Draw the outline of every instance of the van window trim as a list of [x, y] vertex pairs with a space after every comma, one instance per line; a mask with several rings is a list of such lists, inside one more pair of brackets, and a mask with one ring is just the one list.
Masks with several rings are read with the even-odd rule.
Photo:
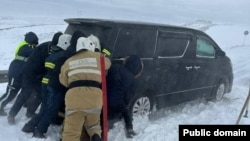
[[[158, 60], [159, 59], [164, 59], [179, 58], [183, 58], [189, 46], [191, 40], [194, 36], [194, 35], [193, 33], [185, 32], [168, 31], [164, 30], [157, 30], [157, 32], [156, 41], [154, 54], [157, 55]], [[191, 37], [189, 38], [184, 51], [182, 55], [178, 56], [170, 56], [172, 57], [166, 56], [159, 56], [156, 54], [156, 50], [158, 42], [157, 38], [158, 39], [160, 38], [159, 33], [163, 32], [161, 33], [167, 33], [172, 34], [170, 33], [179, 34], [184, 34], [188, 36], [190, 35]], [[165, 38], [167, 37], [162, 37]]]
[[158, 56], [159, 59], [170, 58], [183, 58], [189, 46], [190, 42], [190, 41], [189, 39], [186, 45], [185, 49], [182, 55], [178, 56], [164, 57], [166, 56]]

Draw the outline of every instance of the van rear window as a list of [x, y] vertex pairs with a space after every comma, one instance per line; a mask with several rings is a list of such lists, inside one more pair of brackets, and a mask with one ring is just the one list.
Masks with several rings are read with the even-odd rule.
[[81, 30], [82, 32], [88, 36], [91, 34], [92, 34], [98, 37], [102, 46], [102, 47], [110, 49], [108, 48], [109, 46], [110, 38], [113, 28], [99, 25], [95, 24], [70, 24], [67, 28], [65, 32], [65, 33], [72, 34], [73, 34], [73, 32], [77, 30]]

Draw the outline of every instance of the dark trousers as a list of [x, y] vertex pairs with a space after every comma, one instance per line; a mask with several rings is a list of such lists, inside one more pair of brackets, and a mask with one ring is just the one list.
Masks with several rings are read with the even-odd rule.
[[64, 95], [63, 93], [59, 91], [55, 91], [52, 87], [44, 85], [42, 85], [42, 90], [41, 94], [42, 98], [42, 104], [39, 113], [32, 118], [27, 124], [33, 128], [35, 128], [36, 126], [35, 132], [46, 133], [48, 129], [48, 128], [52, 122], [57, 116], [59, 111], [60, 111], [60, 107], [61, 107], [64, 101]]
[[27, 85], [23, 85], [22, 89], [21, 90], [19, 95], [18, 95], [16, 100], [14, 104], [9, 112], [9, 116], [11, 116], [15, 117], [18, 113], [24, 104], [31, 95], [32, 93], [36, 93], [39, 98], [41, 98], [40, 94], [41, 92], [40, 93], [41, 88], [40, 84], [34, 85], [34, 84], [31, 86]]
[[9, 77], [8, 83], [5, 94], [4, 93], [0, 99], [1, 104], [0, 109], [4, 109], [6, 105], [14, 99], [18, 93], [21, 88], [21, 81], [20, 79], [10, 78]]
[[27, 112], [30, 113], [35, 113], [37, 109], [40, 105], [42, 100], [40, 94], [35, 93], [38, 91], [34, 91], [29, 98], [24, 104], [23, 106], [27, 108]]
[[[108, 114], [107, 112], [108, 116], [109, 117], [105, 117], [105, 120], [108, 120], [108, 129], [112, 129], [115, 123], [122, 120], [122, 116], [121, 113], [114, 111], [116, 112], [111, 112], [109, 108], [108, 109]], [[103, 117], [104, 119], [103, 114], [103, 109], [100, 116], [100, 122], [102, 130], [103, 128], [103, 119], [104, 121]]]

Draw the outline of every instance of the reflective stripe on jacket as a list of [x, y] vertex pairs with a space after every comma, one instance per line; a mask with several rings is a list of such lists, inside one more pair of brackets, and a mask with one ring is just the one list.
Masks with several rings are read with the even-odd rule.
[[17, 55], [15, 56], [15, 60], [19, 60], [22, 61], [27, 62], [28, 58], [29, 57], [25, 57]]
[[[89, 51], [80, 51], [68, 59], [66, 61], [61, 68], [61, 71], [59, 76], [61, 84], [62, 84], [66, 87], [70, 87], [69, 86], [72, 82], [84, 80], [90, 80], [98, 82], [101, 84], [102, 80], [101, 81], [100, 62], [100, 57], [101, 53]], [[91, 87], [84, 86], [80, 87], [74, 87], [68, 90], [65, 97], [65, 101], [66, 111], [69, 110], [84, 110], [101, 109], [102, 107], [102, 90], [98, 88], [94, 87]], [[105, 69], [108, 70], [111, 64], [110, 60], [107, 58], [105, 58]]]
[[[59, 78], [60, 78], [60, 82], [66, 87], [68, 87], [70, 83], [75, 81], [82, 80], [91, 80], [96, 81], [101, 83], [101, 79], [100, 62], [100, 57], [101, 53], [97, 52], [87, 51], [82, 51], [67, 59], [66, 61], [62, 67], [61, 68], [61, 72]], [[105, 69], [108, 70], [111, 64], [110, 60], [106, 57], [105, 58]]]

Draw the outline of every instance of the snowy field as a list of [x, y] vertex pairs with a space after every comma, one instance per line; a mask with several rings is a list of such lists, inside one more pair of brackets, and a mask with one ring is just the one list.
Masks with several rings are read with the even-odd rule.
[[[180, 124], [235, 124], [239, 115], [248, 93], [250, 84], [250, 37], [243, 34], [246, 30], [250, 31], [250, 21], [249, 16], [250, 10], [249, 6], [250, 2], [246, 0], [232, 1], [234, 0], [220, 0], [215, 4], [211, 4], [197, 0], [192, 0], [188, 3], [184, 0], [170, 0], [167, 2], [163, 0], [141, 0], [141, 2], [136, 2], [132, 0], [123, 1], [115, 0], [95, 0], [91, 1], [83, 0], [74, 0], [70, 3], [65, 0], [55, 0], [51, 2], [48, 0], [36, 0], [36, 3], [32, 3], [31, 0], [24, 0], [19, 2], [18, 0], [0, 0], [0, 39], [1, 43], [0, 62], [0, 70], [6, 70], [14, 56], [15, 49], [17, 45], [23, 38], [25, 33], [29, 31], [34, 31], [38, 35], [40, 43], [51, 39], [53, 34], [58, 31], [64, 31], [67, 25], [63, 20], [64, 18], [81, 17], [92, 17], [116, 19], [130, 19], [138, 21], [145, 21], [158, 22], [189, 27], [201, 30], [210, 35], [221, 47], [232, 60], [234, 76], [234, 82], [232, 92], [226, 95], [222, 101], [216, 102], [206, 102], [201, 99], [169, 108], [159, 111], [159, 119], [151, 121], [146, 117], [136, 117], [133, 122], [134, 124], [134, 130], [139, 134], [132, 139], [126, 139], [124, 132], [124, 127], [123, 122], [117, 122], [114, 128], [108, 132], [109, 141], [178, 141], [178, 137], [179, 133], [178, 128]], [[26, 110], [22, 109], [16, 117], [17, 124], [13, 126], [8, 125], [6, 117], [0, 117], [0, 141], [58, 141], [60, 137], [60, 126], [51, 126], [44, 140], [32, 138], [32, 134], [25, 134], [20, 130], [28, 120], [25, 115]], [[7, 83], [0, 83], [0, 96], [5, 92]], [[250, 114], [247, 118], [241, 118], [240, 124], [250, 124]], [[214, 12], [220, 8], [219, 4], [224, 5], [223, 11], [222, 8], [219, 13]], [[6, 106], [6, 111], [9, 111], [13, 102]], [[40, 7], [35, 11], [34, 7]]]

